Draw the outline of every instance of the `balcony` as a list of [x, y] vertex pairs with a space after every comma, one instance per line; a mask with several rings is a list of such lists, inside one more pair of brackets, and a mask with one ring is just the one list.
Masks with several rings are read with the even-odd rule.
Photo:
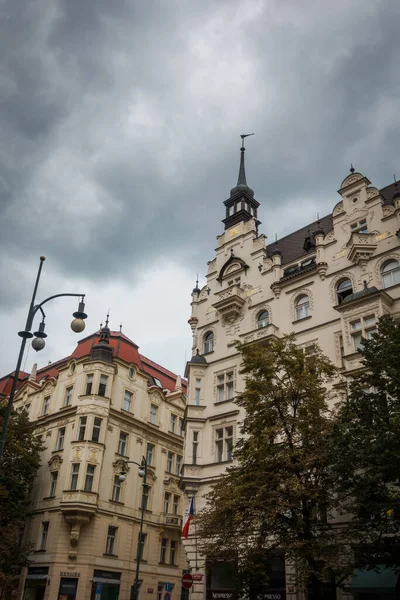
[[228, 288], [216, 293], [217, 301], [212, 306], [221, 314], [224, 319], [228, 321], [236, 319], [240, 314], [245, 303], [245, 291], [238, 285], [233, 285]]
[[354, 263], [362, 266], [366, 264], [376, 249], [377, 245], [376, 234], [372, 233], [363, 233], [353, 232], [347, 244], [349, 248], [348, 259]]
[[162, 518], [163, 520], [162, 522], [165, 527], [172, 528], [176, 528], [181, 529], [182, 525], [182, 517], [176, 515], [172, 515], [164, 514]]
[[96, 513], [97, 509], [98, 496], [97, 493], [74, 490], [64, 491], [61, 499], [60, 506], [61, 510], [65, 516], [72, 513], [77, 513], [86, 514], [90, 517]]
[[276, 326], [270, 323], [265, 327], [259, 328], [244, 334], [239, 335], [243, 343], [248, 344], [256, 343], [262, 345], [267, 345], [273, 339], [279, 339], [279, 330]]

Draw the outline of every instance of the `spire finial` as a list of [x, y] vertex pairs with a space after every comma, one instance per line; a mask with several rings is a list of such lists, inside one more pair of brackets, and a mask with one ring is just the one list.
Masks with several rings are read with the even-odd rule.
[[244, 139], [247, 137], [254, 135], [254, 133], [250, 133], [252, 134], [241, 134], [242, 144], [240, 151], [241, 149], [241, 155], [239, 173], [238, 177], [237, 186], [241, 185], [243, 186], [247, 186], [247, 183], [245, 171], [244, 154], [245, 150], [244, 143]]
[[394, 183], [396, 186], [397, 188], [398, 183], [396, 177], [396, 176], [397, 175], [393, 174], [394, 179]]
[[120, 334], [122, 331], [122, 326], [123, 326], [121, 321], [119, 328]]
[[101, 330], [103, 327], [103, 323], [101, 320], [99, 328]]
[[109, 308], [106, 318], [105, 327], [108, 327], [109, 323], [110, 310]]
[[350, 172], [353, 173], [355, 172], [355, 170], [352, 163], [351, 162]]

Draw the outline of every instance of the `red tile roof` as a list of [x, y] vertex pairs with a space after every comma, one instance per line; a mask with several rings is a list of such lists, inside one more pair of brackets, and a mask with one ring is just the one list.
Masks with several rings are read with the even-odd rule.
[[[133, 341], [119, 331], [110, 331], [110, 345], [114, 348], [113, 356], [119, 358], [129, 364], [133, 364], [140, 370], [150, 376], [158, 378], [163, 388], [174, 392], [177, 375], [159, 365], [147, 358], [139, 354], [138, 347]], [[59, 369], [72, 359], [79, 359], [90, 355], [91, 347], [98, 342], [100, 338], [100, 331], [90, 335], [79, 341], [77, 347], [71, 355], [53, 363], [51, 363], [37, 371], [37, 380], [38, 382], [45, 377], [48, 378], [52, 377], [57, 378], [59, 373]], [[0, 379], [0, 394], [9, 395], [11, 390], [12, 382], [14, 373], [11, 373]], [[29, 379], [29, 373], [24, 372], [20, 372], [18, 388]], [[183, 378], [182, 383], [182, 388], [185, 393], [187, 384]]]

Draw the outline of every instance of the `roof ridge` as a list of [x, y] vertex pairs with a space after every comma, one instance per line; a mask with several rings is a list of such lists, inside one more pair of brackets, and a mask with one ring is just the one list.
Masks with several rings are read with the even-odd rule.
[[175, 378], [179, 376], [175, 373], [163, 367], [154, 361], [139, 353], [140, 358], [145, 362], [146, 362], [162, 371], [164, 374], [168, 374]]

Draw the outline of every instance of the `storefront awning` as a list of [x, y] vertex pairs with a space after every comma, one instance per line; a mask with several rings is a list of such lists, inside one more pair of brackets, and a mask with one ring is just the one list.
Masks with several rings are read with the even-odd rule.
[[388, 568], [383, 565], [378, 565], [376, 570], [357, 570], [353, 576], [350, 587], [351, 592], [364, 592], [386, 593], [395, 592], [399, 577], [395, 570]]

